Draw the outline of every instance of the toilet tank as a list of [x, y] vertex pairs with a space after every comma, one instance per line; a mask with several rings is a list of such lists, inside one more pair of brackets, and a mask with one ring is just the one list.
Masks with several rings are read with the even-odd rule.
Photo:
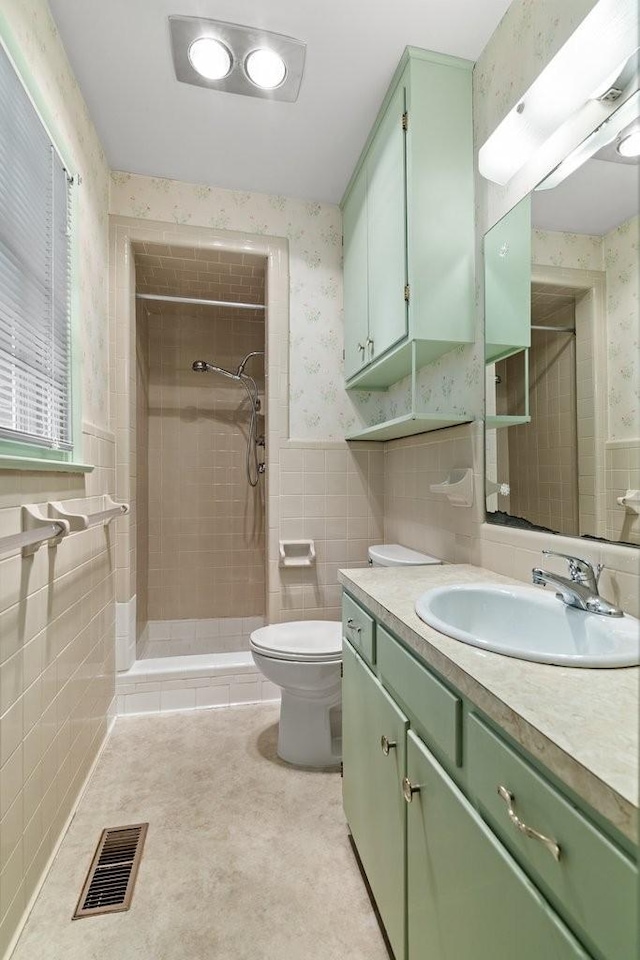
[[370, 566], [391, 567], [428, 565], [433, 564], [443, 564], [442, 560], [397, 544], [382, 544], [369, 547], [368, 556]]

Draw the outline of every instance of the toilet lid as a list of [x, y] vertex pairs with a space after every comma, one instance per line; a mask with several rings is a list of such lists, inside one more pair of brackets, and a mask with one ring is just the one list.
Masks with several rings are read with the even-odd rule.
[[442, 560], [438, 558], [416, 551], [398, 544], [382, 544], [369, 547], [368, 554], [371, 561], [380, 566], [415, 566], [433, 564], [442, 564]]
[[251, 648], [257, 652], [276, 659], [303, 661], [317, 661], [340, 660], [342, 656], [342, 622], [326, 621], [297, 621], [270, 625], [251, 632]]

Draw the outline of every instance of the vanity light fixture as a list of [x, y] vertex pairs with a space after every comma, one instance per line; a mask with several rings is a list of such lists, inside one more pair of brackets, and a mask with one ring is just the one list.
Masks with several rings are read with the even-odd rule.
[[306, 46], [304, 42], [283, 35], [245, 26], [197, 17], [171, 16], [169, 20], [173, 60], [176, 76], [179, 81], [231, 93], [292, 102], [297, 99], [304, 69]]
[[615, 108], [615, 101], [624, 97], [623, 90], [632, 81], [630, 62], [637, 50], [637, 0], [599, 0], [572, 35], [536, 79], [519, 103], [513, 108], [481, 147], [479, 153], [479, 170], [483, 177], [501, 185], [507, 184], [565, 125], [569, 125], [585, 109], [590, 109], [592, 121], [587, 129], [604, 120]]
[[640, 156], [640, 129], [637, 129], [620, 140], [616, 147], [619, 154], [624, 157], [636, 157]]
[[[623, 130], [631, 123], [640, 117], [640, 91], [636, 91], [616, 112], [609, 117], [547, 176], [535, 189], [542, 190], [551, 189], [557, 186], [601, 149], [614, 141]], [[636, 131], [629, 136], [624, 138], [618, 146], [618, 150], [624, 156], [629, 156], [634, 154], [623, 154], [619, 147], [635, 137], [637, 152], [640, 153], [640, 132]]]

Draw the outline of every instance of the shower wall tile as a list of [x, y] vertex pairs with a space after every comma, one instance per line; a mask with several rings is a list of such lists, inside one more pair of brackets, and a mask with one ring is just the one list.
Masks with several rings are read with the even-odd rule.
[[[232, 370], [247, 353], [265, 350], [264, 320], [246, 319], [238, 310], [217, 318], [206, 308], [195, 309], [192, 305], [162, 304], [160, 309], [151, 301], [143, 307], [145, 315], [147, 379], [145, 392], [141, 388], [138, 409], [146, 399], [148, 432], [145, 454], [148, 465], [146, 490], [141, 493], [148, 506], [147, 530], [154, 530], [153, 540], [143, 534], [145, 527], [140, 524], [139, 559], [147, 550], [146, 593], [147, 618], [153, 621], [231, 618], [240, 613], [245, 617], [265, 614], [265, 549], [263, 487], [250, 488], [244, 472], [250, 413], [248, 398], [240, 384], [213, 374], [195, 374], [190, 367], [194, 359], [203, 359]], [[264, 405], [263, 361], [256, 357], [246, 369], [254, 376]], [[264, 416], [258, 416], [258, 433], [264, 433]]]

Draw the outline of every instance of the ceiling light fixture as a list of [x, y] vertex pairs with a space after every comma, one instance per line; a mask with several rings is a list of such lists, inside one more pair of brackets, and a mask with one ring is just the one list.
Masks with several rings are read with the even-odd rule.
[[623, 72], [622, 86], [626, 86], [632, 78], [626, 79], [627, 65], [637, 50], [637, 0], [599, 0], [568, 40], [542, 71], [522, 98], [490, 135], [479, 151], [479, 169], [483, 177], [504, 186], [524, 167], [538, 155], [565, 126], [569, 127], [583, 111], [589, 112], [592, 120], [587, 127], [592, 129], [615, 109], [615, 99], [624, 97], [615, 80]]
[[636, 157], [640, 156], [640, 130], [636, 130], [620, 140], [616, 147], [619, 154], [624, 157]]
[[170, 16], [169, 20], [173, 59], [176, 76], [179, 81], [220, 91], [267, 99], [293, 102], [297, 99], [304, 69], [306, 44], [295, 39], [255, 28], [197, 17]]
[[233, 61], [230, 53], [226, 46], [217, 39], [208, 37], [200, 37], [192, 42], [188, 50], [188, 58], [194, 69], [203, 77], [208, 80], [221, 80], [229, 74]]
[[268, 90], [274, 89], [280, 86], [286, 77], [286, 64], [280, 55], [269, 49], [263, 48], [252, 51], [245, 60], [245, 70], [250, 80], [259, 87]]

